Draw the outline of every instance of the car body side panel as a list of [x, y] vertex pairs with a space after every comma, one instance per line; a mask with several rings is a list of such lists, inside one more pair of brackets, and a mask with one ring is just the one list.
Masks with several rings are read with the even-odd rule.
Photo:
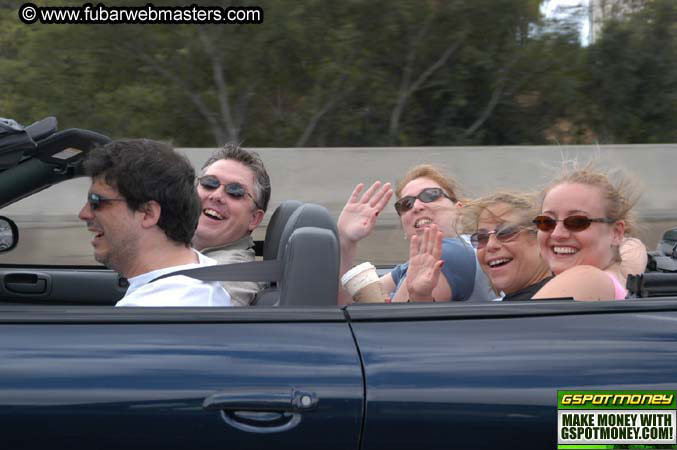
[[[115, 323], [114, 317], [110, 323], [86, 323], [0, 324], [0, 418], [6, 448], [109, 448], [113, 449], [186, 448], [342, 448], [358, 448], [363, 406], [363, 384], [359, 359], [349, 327], [345, 322], [311, 323]], [[296, 414], [256, 410], [262, 405], [282, 405], [296, 392], [306, 393], [317, 401], [315, 408]], [[225, 399], [238, 406], [226, 414], [217, 409], [205, 410], [202, 403], [207, 399]]]
[[429, 314], [426, 320], [412, 321], [384, 317], [351, 322], [364, 362], [367, 396], [363, 449], [445, 448], [474, 449], [504, 448], [508, 444], [521, 448], [556, 448], [556, 395], [558, 389], [674, 389], [677, 384], [677, 311], [513, 317], [459, 319], [449, 316], [436, 320]]

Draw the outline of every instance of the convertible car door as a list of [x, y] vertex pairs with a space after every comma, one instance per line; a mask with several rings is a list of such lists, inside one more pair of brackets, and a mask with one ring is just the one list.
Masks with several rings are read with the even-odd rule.
[[135, 449], [164, 448], [229, 449], [241, 448], [358, 449], [363, 409], [363, 387], [361, 367], [355, 344], [341, 309], [233, 308], [198, 309], [24, 306], [1, 305], [0, 310], [0, 414], [3, 448], [48, 448]]
[[365, 366], [366, 404], [363, 449], [486, 449], [507, 448], [536, 449], [557, 448], [557, 389], [675, 389], [677, 381], [677, 302], [673, 299], [590, 303], [555, 301], [477, 305], [355, 305], [347, 308]]

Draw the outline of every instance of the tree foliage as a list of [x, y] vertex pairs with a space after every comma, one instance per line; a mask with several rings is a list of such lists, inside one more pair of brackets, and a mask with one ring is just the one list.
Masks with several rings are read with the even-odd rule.
[[642, 10], [624, 20], [618, 20], [607, 24], [600, 40], [589, 49], [587, 69], [589, 77], [584, 90], [592, 101], [592, 108], [588, 118], [602, 142], [649, 143], [677, 141], [677, 28], [677, 3], [672, 0], [655, 0], [647, 3]]
[[[213, 146], [232, 140], [251, 146], [281, 146], [488, 145], [539, 144], [559, 141], [582, 142], [598, 137], [606, 141], [675, 139], [665, 124], [675, 114], [674, 85], [674, 9], [666, 5], [672, 1], [658, 0], [637, 19], [643, 23], [611, 25], [601, 42], [590, 49], [582, 48], [572, 24], [546, 25], [538, 10], [543, 0], [346, 0], [337, 2], [260, 0], [237, 3], [261, 6], [266, 14], [262, 25], [27, 25], [18, 20], [16, 6], [0, 3], [0, 74], [5, 86], [0, 96], [4, 116], [27, 123], [47, 115], [58, 116], [61, 126], [87, 127], [118, 137], [139, 136], [169, 140], [180, 146]], [[46, 0], [40, 6], [79, 5], [83, 3]], [[651, 49], [667, 36], [672, 36], [671, 47]], [[651, 16], [669, 10], [673, 21]], [[148, 2], [126, 0], [115, 5], [144, 5]], [[199, 2], [226, 7], [230, 2]], [[650, 72], [654, 84], [646, 84]]]

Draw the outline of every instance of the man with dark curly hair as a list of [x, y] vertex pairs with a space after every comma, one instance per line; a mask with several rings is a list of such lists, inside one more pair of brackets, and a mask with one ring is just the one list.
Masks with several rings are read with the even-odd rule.
[[79, 218], [87, 223], [88, 230], [94, 233], [92, 241], [95, 259], [128, 279], [130, 284], [125, 296], [115, 306], [232, 306], [230, 296], [218, 282], [204, 282], [182, 275], [171, 276], [156, 280], [160, 276], [181, 270], [217, 263], [191, 248], [191, 240], [197, 225], [201, 207], [195, 185], [195, 171], [187, 159], [173, 150], [169, 145], [146, 139], [114, 141], [91, 151], [84, 162], [85, 173], [93, 179], [86, 202], [79, 214]]

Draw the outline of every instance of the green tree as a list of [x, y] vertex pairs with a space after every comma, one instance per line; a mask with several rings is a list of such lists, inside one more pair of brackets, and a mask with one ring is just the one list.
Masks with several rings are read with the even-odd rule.
[[600, 39], [591, 47], [587, 66], [588, 76], [585, 90], [593, 104], [588, 117], [601, 143], [633, 143], [676, 142], [677, 136], [677, 58], [677, 3], [672, 0], [655, 0], [647, 3], [643, 9], [627, 18], [606, 24]]
[[[580, 120], [580, 60], [583, 52], [573, 32], [542, 30], [539, 9], [542, 0], [400, 0], [290, 1], [254, 0], [242, 3], [260, 5], [266, 14], [262, 25], [24, 25], [18, 21], [15, 6], [0, 11], [0, 74], [7, 87], [0, 95], [5, 115], [27, 122], [48, 114], [58, 116], [62, 126], [90, 127], [115, 137], [141, 136], [171, 140], [181, 146], [212, 146], [231, 140], [244, 142], [247, 146], [341, 146], [499, 144], [544, 143], [554, 122]], [[117, 5], [146, 5], [145, 1], [120, 0]], [[41, 5], [63, 5], [64, 1], [46, 0]]]

